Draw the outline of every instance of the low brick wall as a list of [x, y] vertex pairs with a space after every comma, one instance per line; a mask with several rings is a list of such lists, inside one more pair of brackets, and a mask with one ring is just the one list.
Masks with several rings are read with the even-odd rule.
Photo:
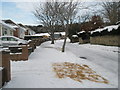
[[[13, 61], [19, 61], [24, 60], [28, 60], [28, 54], [29, 56], [28, 50], [28, 46], [26, 45], [21, 45], [20, 47], [22, 48], [22, 52], [20, 53], [11, 53], [10, 55], [10, 59]], [[9, 47], [12, 48], [17, 48], [15, 47]]]
[[98, 44], [105, 45], [116, 46], [120, 46], [120, 41], [119, 43], [120, 37], [120, 36], [116, 35], [107, 35], [103, 36], [100, 36], [90, 37], [90, 43], [93, 44]]

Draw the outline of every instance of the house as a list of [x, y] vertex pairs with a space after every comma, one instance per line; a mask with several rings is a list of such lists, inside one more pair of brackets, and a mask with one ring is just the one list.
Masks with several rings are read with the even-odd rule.
[[32, 30], [28, 27], [22, 24], [17, 24], [20, 26], [25, 30], [25, 35], [35, 35], [35, 31]]
[[27, 27], [26, 26], [27, 31], [26, 31], [25, 35], [35, 35], [36, 34], [35, 31], [34, 31], [31, 29]]
[[19, 37], [19, 26], [11, 20], [2, 20], [4, 23], [10, 26], [16, 30], [13, 32], [13, 36]]
[[28, 35], [26, 26], [25, 26], [22, 24], [18, 24], [20, 28], [19, 34], [20, 32], [20, 38], [24, 38], [25, 35]]
[[65, 32], [54, 32], [54, 38], [57, 39], [63, 39], [65, 36]]
[[8, 20], [3, 20], [3, 22], [7, 24], [13, 28], [15, 29], [13, 33], [13, 36], [15, 36], [19, 38], [23, 38], [22, 39], [24, 38], [26, 29], [24, 27], [17, 24], [11, 20], [10, 19]]
[[1, 20], [0, 21], [0, 36], [6, 35], [13, 36], [15, 29], [9, 25], [5, 23]]
[[54, 39], [60, 39], [61, 37], [61, 33], [59, 32], [54, 32]]

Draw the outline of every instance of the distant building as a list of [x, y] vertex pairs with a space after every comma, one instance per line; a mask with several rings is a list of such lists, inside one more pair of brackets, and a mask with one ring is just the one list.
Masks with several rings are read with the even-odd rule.
[[20, 24], [17, 25], [21, 26], [24, 30], [25, 28], [25, 35], [35, 35], [35, 31], [34, 31], [28, 27], [24, 25]]
[[17, 24], [11, 20], [3, 20], [3, 22], [15, 29], [13, 33], [13, 36], [15, 36], [19, 38], [24, 38], [25, 32], [24, 34], [25, 30], [25, 29], [21, 27]]

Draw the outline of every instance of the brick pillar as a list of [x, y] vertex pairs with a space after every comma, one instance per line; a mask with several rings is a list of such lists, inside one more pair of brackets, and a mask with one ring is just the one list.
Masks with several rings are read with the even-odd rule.
[[10, 61], [10, 51], [9, 50], [5, 50], [0, 52], [0, 56], [2, 56], [2, 64], [1, 62], [0, 67], [4, 67], [4, 69], [2, 74], [3, 76], [2, 78], [3, 82], [2, 80], [3, 84], [5, 82], [9, 82], [11, 79], [11, 74]]
[[[2, 88], [2, 70], [0, 70], [0, 88]], [[2, 54], [0, 50], [0, 68], [2, 65]]]
[[28, 51], [28, 47], [29, 46], [25, 45], [20, 46], [22, 47], [22, 59], [24, 60], [28, 60], [28, 54], [29, 56]]
[[2, 88], [2, 70], [0, 70], [0, 88]]

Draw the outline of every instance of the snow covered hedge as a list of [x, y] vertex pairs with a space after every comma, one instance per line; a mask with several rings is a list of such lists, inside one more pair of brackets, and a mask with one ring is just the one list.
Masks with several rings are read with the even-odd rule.
[[78, 36], [84, 40], [87, 39], [89, 39], [90, 33], [85, 31], [80, 31], [82, 32], [78, 32]]
[[97, 29], [93, 31], [91, 31], [91, 37], [99, 36], [110, 35], [120, 35], [120, 25], [110, 25], [112, 26], [108, 26], [100, 29]]
[[90, 41], [90, 33], [85, 31], [82, 31], [77, 33], [79, 37], [79, 42], [80, 44], [89, 43]]
[[119, 40], [120, 38], [120, 25], [110, 25], [112, 26], [108, 26], [101, 29], [96, 29], [96, 30], [91, 32], [90, 43], [93, 44], [99, 44], [113, 46], [120, 46]]
[[79, 40], [78, 35], [72, 35], [71, 39], [71, 43], [79, 42]]

